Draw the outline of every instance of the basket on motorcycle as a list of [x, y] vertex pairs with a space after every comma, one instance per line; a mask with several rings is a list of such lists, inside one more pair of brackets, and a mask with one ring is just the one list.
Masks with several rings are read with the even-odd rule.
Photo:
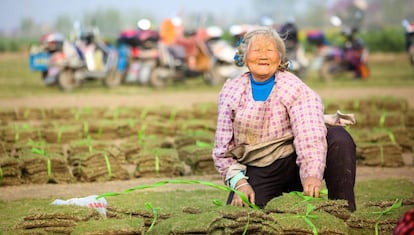
[[47, 71], [48, 67], [49, 59], [49, 53], [45, 52], [38, 52], [36, 53], [31, 53], [29, 59], [29, 65], [31, 70], [36, 71]]

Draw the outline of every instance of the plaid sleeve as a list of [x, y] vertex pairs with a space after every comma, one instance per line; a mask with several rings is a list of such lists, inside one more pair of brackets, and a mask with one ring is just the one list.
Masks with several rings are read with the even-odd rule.
[[228, 81], [223, 87], [219, 95], [218, 100], [218, 113], [216, 130], [215, 137], [215, 141], [213, 151], [213, 158], [215, 166], [218, 171], [223, 179], [225, 179], [227, 171], [230, 166], [236, 162], [233, 158], [229, 158], [225, 156], [226, 152], [233, 146], [233, 111], [231, 107], [232, 98], [232, 94], [234, 94], [234, 88]]
[[302, 181], [307, 177], [311, 176], [316, 177], [322, 180], [326, 161], [327, 147], [327, 143], [326, 139], [327, 131], [324, 121], [324, 107], [321, 98], [313, 91], [305, 85], [300, 85], [290, 91], [293, 98], [289, 113], [293, 133], [295, 137], [294, 140], [294, 144], [297, 155], [297, 163], [300, 169], [300, 174]]

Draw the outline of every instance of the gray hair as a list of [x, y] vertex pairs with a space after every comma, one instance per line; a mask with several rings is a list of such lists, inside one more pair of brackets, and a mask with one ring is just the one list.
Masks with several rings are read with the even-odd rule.
[[281, 60], [281, 64], [279, 66], [279, 70], [283, 71], [287, 69], [288, 65], [288, 61], [286, 57], [286, 50], [285, 45], [283, 40], [278, 33], [278, 32], [270, 27], [260, 26], [246, 33], [243, 38], [240, 39], [238, 47], [235, 56], [234, 55], [235, 64], [240, 67], [244, 66], [245, 62], [246, 54], [250, 46], [251, 40], [254, 36], [259, 35], [265, 35], [274, 40], [276, 46]]

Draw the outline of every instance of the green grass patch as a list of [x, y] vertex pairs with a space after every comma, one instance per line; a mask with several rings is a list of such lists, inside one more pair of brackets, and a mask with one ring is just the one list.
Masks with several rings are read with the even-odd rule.
[[[300, 197], [290, 194], [289, 197], [280, 198], [279, 202], [283, 202], [286, 208], [292, 208], [303, 207], [303, 210], [292, 211], [283, 213], [269, 212], [245, 208], [223, 207], [228, 192], [217, 188], [198, 189], [190, 191], [180, 190], [180, 184], [174, 184], [176, 190], [158, 191], [145, 190], [145, 186], [137, 186], [143, 190], [131, 190], [126, 193], [119, 192], [106, 194], [106, 199], [108, 203], [107, 218], [103, 218], [93, 209], [74, 206], [61, 206], [51, 205], [52, 199], [44, 199], [9, 201], [0, 201], [0, 230], [7, 234], [24, 234], [31, 225], [34, 229], [37, 223], [45, 226], [37, 229], [45, 229], [47, 224], [66, 225], [66, 230], [70, 229], [75, 235], [93, 231], [138, 231], [147, 233], [151, 226], [150, 234], [165, 233], [169, 231], [215, 231], [227, 229], [239, 229], [241, 235], [244, 230], [249, 231], [258, 231], [258, 224], [265, 224], [266, 229], [287, 231], [324, 232], [337, 232], [337, 234], [347, 234], [349, 225], [355, 226], [351, 229], [356, 233], [365, 231], [374, 234], [376, 228], [381, 233], [390, 231], [390, 224], [394, 225], [399, 217], [413, 205], [407, 205], [413, 197], [414, 184], [406, 180], [388, 180], [376, 180], [357, 182], [355, 189], [357, 201], [357, 211], [351, 214], [348, 220], [341, 219], [317, 208], [320, 202], [303, 201]], [[395, 200], [399, 200], [403, 204], [391, 206]], [[49, 229], [55, 232], [62, 227], [50, 227]], [[354, 228], [359, 224], [366, 224], [360, 228]]]

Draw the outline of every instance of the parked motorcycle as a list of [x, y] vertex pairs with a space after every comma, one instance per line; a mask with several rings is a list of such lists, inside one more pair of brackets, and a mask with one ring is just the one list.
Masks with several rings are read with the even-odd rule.
[[159, 33], [155, 30], [150, 29], [150, 21], [143, 19], [138, 22], [138, 29], [131, 29], [122, 31], [118, 39], [117, 44], [118, 57], [117, 70], [116, 74], [123, 83], [132, 83], [144, 85], [158, 86], [156, 85], [160, 82], [151, 80], [151, 75], [156, 67], [158, 66], [159, 54], [158, 44], [159, 38]]
[[[62, 37], [58, 37], [54, 34], [48, 35], [42, 39], [40, 47], [32, 46], [30, 57], [30, 66], [33, 70], [42, 72], [42, 76], [46, 85], [57, 84], [63, 91], [70, 91], [81, 85], [85, 80], [102, 80], [103, 84], [110, 88], [117, 86], [120, 82], [114, 73], [117, 59], [117, 55], [115, 50], [101, 40], [95, 32], [91, 31], [85, 33], [75, 42], [69, 42]], [[50, 45], [58, 45], [55, 49], [51, 49]]]
[[281, 26], [279, 32], [283, 39], [285, 43], [286, 51], [286, 55], [289, 60], [291, 64], [289, 70], [295, 74], [302, 79], [306, 79], [307, 71], [309, 65], [309, 61], [305, 55], [305, 50], [299, 41], [298, 36], [298, 29], [296, 25], [292, 22], [287, 22]]
[[205, 28], [198, 28], [195, 30], [190, 30], [184, 31], [182, 27], [173, 22], [170, 18], [161, 23], [159, 49], [159, 65], [153, 72], [151, 76], [151, 81], [157, 81], [159, 87], [164, 86], [169, 79], [174, 82], [185, 81], [186, 79], [202, 77], [205, 83], [209, 85], [215, 85], [220, 84], [223, 80], [218, 70], [217, 61], [213, 54], [209, 44], [207, 42], [209, 37]]
[[234, 56], [236, 52], [236, 47], [232, 46], [230, 42], [227, 41], [222, 38], [223, 34], [223, 30], [220, 28], [215, 26], [207, 27], [207, 33], [209, 37], [207, 43], [215, 59], [215, 65], [218, 76], [221, 78], [217, 79], [222, 81], [236, 77], [238, 74], [242, 73], [243, 69], [239, 67], [234, 65]]
[[406, 49], [407, 52], [409, 57], [409, 60], [412, 66], [414, 67], [414, 22], [411, 22], [406, 19], [405, 18], [402, 22], [402, 24], [405, 30]]
[[[320, 78], [325, 81], [329, 81], [344, 73], [353, 72], [355, 79], [368, 79], [370, 72], [368, 65], [368, 51], [362, 40], [357, 37], [358, 28], [350, 28], [346, 26], [342, 26], [342, 30], [341, 34], [345, 39], [343, 45], [337, 46], [332, 45], [326, 38], [323, 32], [318, 30], [309, 31], [307, 34], [307, 40], [311, 45], [315, 45], [317, 49], [317, 54], [312, 66], [313, 68], [318, 70]], [[341, 26], [342, 23], [339, 17], [333, 17], [331, 21], [336, 26]]]
[[41, 77], [45, 85], [49, 86], [56, 85], [58, 81], [59, 70], [60, 70], [56, 63], [61, 60], [63, 56], [63, 46], [65, 42], [64, 37], [61, 33], [50, 33], [42, 36], [39, 45], [31, 45], [30, 50], [29, 65], [31, 70], [41, 72]]

